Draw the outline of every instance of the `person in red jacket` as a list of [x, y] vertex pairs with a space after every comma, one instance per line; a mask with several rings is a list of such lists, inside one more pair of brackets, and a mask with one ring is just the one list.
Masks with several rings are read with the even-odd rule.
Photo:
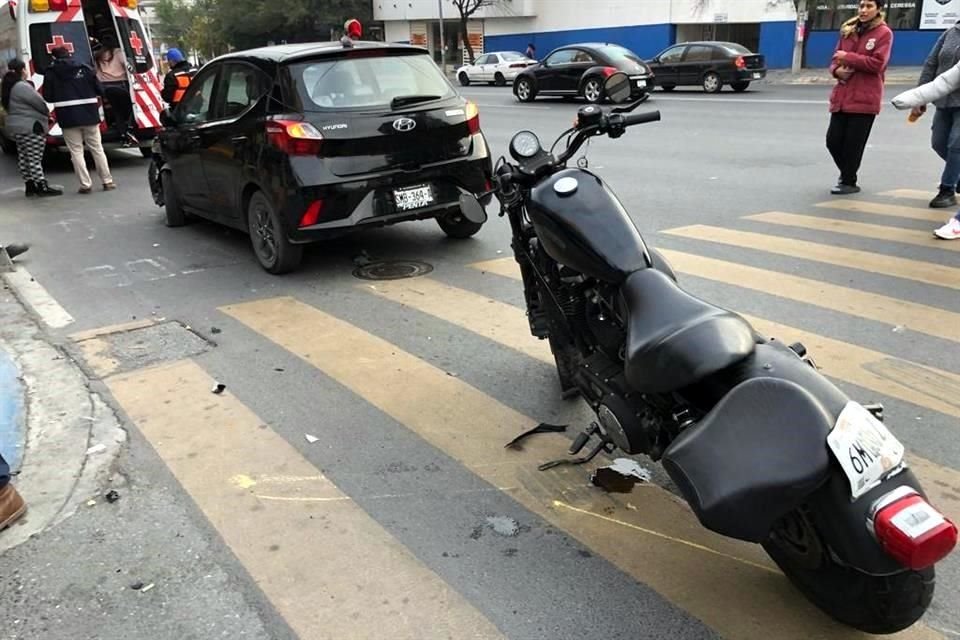
[[864, 151], [876, 116], [880, 111], [883, 97], [885, 73], [889, 61], [893, 40], [893, 32], [886, 24], [882, 11], [885, 0], [860, 0], [857, 16], [844, 23], [841, 28], [841, 36], [832, 60], [830, 72], [837, 80], [830, 98], [831, 119], [826, 138], [826, 145], [840, 172], [839, 183], [830, 190], [835, 196], [861, 192], [856, 180]]

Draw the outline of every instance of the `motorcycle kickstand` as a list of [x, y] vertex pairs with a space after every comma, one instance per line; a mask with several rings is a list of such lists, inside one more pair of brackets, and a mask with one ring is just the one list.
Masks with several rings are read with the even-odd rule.
[[[614, 450], [610, 443], [605, 440], [601, 440], [588, 454], [582, 457], [571, 459], [561, 459], [548, 462], [539, 466], [538, 469], [542, 471], [563, 465], [579, 465], [584, 464], [590, 461], [602, 451], [610, 453]], [[580, 433], [571, 445], [569, 451], [571, 455], [578, 453], [585, 445], [592, 436], [600, 432], [599, 426], [595, 422], [586, 430]]]

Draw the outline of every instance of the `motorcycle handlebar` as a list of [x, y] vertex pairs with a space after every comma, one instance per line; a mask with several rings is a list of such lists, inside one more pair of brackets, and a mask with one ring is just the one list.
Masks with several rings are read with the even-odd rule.
[[623, 116], [623, 125], [626, 127], [653, 122], [661, 121], [661, 115], [659, 110], [637, 114], [628, 114]]

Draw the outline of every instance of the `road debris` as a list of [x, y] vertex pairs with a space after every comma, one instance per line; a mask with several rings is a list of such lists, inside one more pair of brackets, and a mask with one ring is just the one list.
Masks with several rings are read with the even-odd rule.
[[96, 505], [97, 504], [96, 500], [92, 499], [86, 502], [86, 506], [88, 507], [92, 507]]
[[155, 583], [151, 583], [141, 588], [140, 591], [141, 593], [145, 593], [149, 591], [155, 587]]
[[142, 589], [144, 587], [144, 583], [142, 582], [136, 582], [130, 585], [130, 589], [138, 591]]
[[104, 496], [108, 503], [113, 503], [117, 502], [120, 498], [120, 494], [115, 490], [111, 490]]
[[90, 447], [87, 449], [86, 454], [88, 456], [97, 454], [102, 453], [106, 451], [106, 445], [101, 443]]
[[319, 438], [310, 434], [304, 434], [306, 439], [308, 443], [312, 444], [320, 440], [319, 439]]
[[214, 335], [222, 333], [222, 330], [219, 328], [214, 326], [212, 327], [211, 328], [211, 334], [215, 334]]
[[217, 382], [212, 389], [212, 393], [220, 395], [226, 388], [226, 385], [221, 383]]
[[522, 440], [532, 435], [542, 433], [558, 433], [565, 432], [568, 426], [564, 425], [555, 425], [544, 423], [540, 423], [535, 427], [519, 435], [505, 445], [504, 448], [510, 448], [523, 449], [519, 446]]
[[487, 522], [496, 534], [506, 537], [516, 537], [520, 531], [519, 523], [515, 519], [504, 516], [493, 516], [487, 518]]
[[641, 482], [649, 482], [651, 478], [651, 472], [632, 459], [628, 458], [618, 458], [610, 465], [599, 468], [591, 475], [591, 483], [609, 492], [616, 493], [629, 493], [635, 485]]

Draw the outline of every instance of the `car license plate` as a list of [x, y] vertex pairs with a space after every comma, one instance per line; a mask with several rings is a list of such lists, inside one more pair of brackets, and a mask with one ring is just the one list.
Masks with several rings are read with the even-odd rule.
[[647, 85], [647, 81], [645, 80], [638, 80], [636, 83], [637, 87], [641, 88], [645, 88]]
[[845, 406], [827, 440], [830, 448], [850, 481], [852, 498], [856, 499], [873, 488], [891, 471], [897, 468], [902, 462], [904, 454], [904, 447], [888, 429], [862, 405], [851, 401]]
[[408, 210], [420, 208], [434, 203], [434, 198], [431, 186], [427, 185], [407, 189], [397, 190], [394, 191], [394, 198], [396, 206], [398, 210]]
[[759, 72], [755, 72], [754, 74], [753, 72], [753, 79], [760, 79], [762, 76], [763, 75]]

